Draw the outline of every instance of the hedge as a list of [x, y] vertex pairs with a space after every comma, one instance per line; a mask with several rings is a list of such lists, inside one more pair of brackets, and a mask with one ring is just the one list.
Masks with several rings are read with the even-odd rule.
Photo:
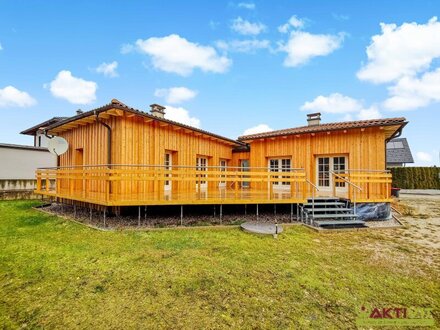
[[393, 176], [393, 187], [396, 187], [404, 189], [440, 189], [440, 168], [436, 167], [398, 167], [394, 168], [390, 168], [391, 172]]

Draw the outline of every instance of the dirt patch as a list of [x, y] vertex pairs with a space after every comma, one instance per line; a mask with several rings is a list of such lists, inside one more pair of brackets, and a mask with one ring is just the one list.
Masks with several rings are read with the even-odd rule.
[[[255, 214], [231, 213], [227, 214], [223, 214], [221, 220], [218, 208], [215, 214], [209, 215], [203, 214], [197, 215], [193, 214], [189, 215], [184, 215], [182, 221], [180, 215], [172, 216], [155, 216], [149, 215], [145, 216], [142, 209], [140, 219], [135, 215], [126, 215], [122, 216], [112, 215], [107, 215], [105, 226], [104, 221], [103, 212], [77, 207], [75, 214], [73, 206], [55, 203], [42, 207], [42, 210], [71, 219], [84, 224], [103, 229], [113, 229], [117, 230], [126, 229], [158, 228], [182, 226], [192, 227], [195, 226], [232, 225], [239, 225], [248, 221], [254, 221], [257, 219]], [[287, 223], [291, 222], [290, 214], [281, 213], [277, 213], [275, 218], [273, 214], [261, 213], [258, 218], [258, 222], [279, 223]]]

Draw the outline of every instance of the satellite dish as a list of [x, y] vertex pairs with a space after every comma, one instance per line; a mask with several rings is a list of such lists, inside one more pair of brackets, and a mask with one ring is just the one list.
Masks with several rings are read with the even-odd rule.
[[54, 137], [48, 140], [48, 148], [49, 152], [57, 156], [58, 156], [65, 153], [68, 149], [68, 143], [64, 138], [60, 137]]

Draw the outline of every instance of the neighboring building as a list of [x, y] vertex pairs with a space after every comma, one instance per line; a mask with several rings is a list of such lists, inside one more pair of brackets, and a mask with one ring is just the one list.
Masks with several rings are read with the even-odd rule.
[[386, 148], [386, 155], [387, 167], [400, 167], [404, 166], [409, 163], [415, 163], [408, 143], [406, 138], [394, 138], [387, 143]]
[[35, 176], [35, 172], [37, 168], [46, 167], [55, 167], [57, 164], [57, 157], [53, 155], [45, 148], [29, 146], [9, 144], [0, 144], [0, 199], [9, 198], [13, 198], [18, 195], [21, 198], [27, 197], [35, 188], [36, 181]]
[[[107, 207], [117, 210], [126, 206], [206, 204], [289, 204], [307, 207], [307, 200], [315, 195], [335, 201], [339, 198], [347, 198], [349, 203], [384, 204], [389, 215], [391, 176], [386, 170], [385, 143], [401, 132], [406, 123], [405, 118], [396, 118], [320, 124], [320, 114], [308, 114], [308, 126], [243, 136], [235, 140], [163, 118], [166, 108], [153, 103], [150, 114], [134, 109], [114, 99], [110, 104], [57, 122], [46, 127], [42, 132], [50, 136], [55, 135], [65, 138], [69, 144], [69, 150], [59, 157], [60, 170], [43, 170], [38, 172], [37, 193], [60, 198], [65, 202]], [[344, 203], [336, 202], [336, 206]]]
[[21, 132], [20, 134], [29, 135], [33, 136], [34, 138], [34, 146], [37, 147], [47, 147], [48, 145], [48, 139], [49, 138], [44, 135], [44, 129], [49, 126], [67, 118], [68, 117], [53, 117], [53, 118], [32, 127]]

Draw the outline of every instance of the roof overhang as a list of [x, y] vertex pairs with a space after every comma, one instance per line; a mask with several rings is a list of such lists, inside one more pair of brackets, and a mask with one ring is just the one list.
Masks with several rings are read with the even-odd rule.
[[96, 122], [98, 118], [101, 119], [108, 119], [113, 116], [116, 117], [132, 117], [137, 116], [143, 118], [146, 123], [156, 121], [162, 126], [172, 126], [177, 130], [183, 129], [182, 130], [187, 133], [193, 133], [199, 136], [205, 136], [210, 139], [220, 141], [229, 145], [236, 146], [240, 146], [245, 145], [245, 143], [231, 139], [203, 130], [187, 125], [163, 118], [157, 117], [133, 108], [120, 104], [111, 103], [102, 107], [70, 117], [62, 121], [54, 123], [46, 128], [45, 132], [50, 135], [58, 135], [69, 130]]

